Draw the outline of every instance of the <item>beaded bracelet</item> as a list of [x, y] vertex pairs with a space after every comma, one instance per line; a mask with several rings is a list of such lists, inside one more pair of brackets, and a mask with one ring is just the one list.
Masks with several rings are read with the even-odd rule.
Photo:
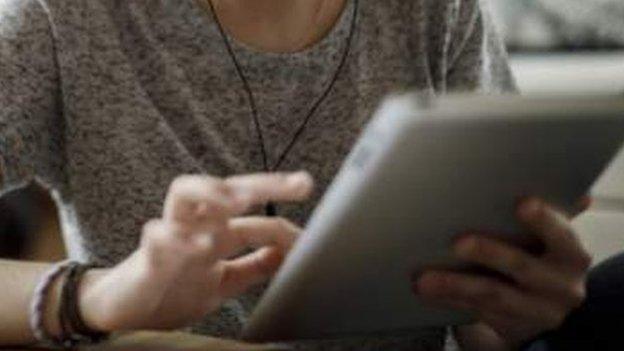
[[59, 319], [62, 331], [64, 343], [69, 347], [75, 346], [80, 343], [93, 343], [101, 341], [107, 337], [108, 333], [97, 331], [92, 329], [85, 323], [80, 310], [78, 291], [81, 279], [87, 271], [98, 267], [95, 265], [85, 265], [80, 264], [68, 268], [67, 278], [64, 283], [62, 288], [59, 312]]
[[71, 267], [78, 264], [72, 261], [64, 261], [55, 265], [42, 276], [36, 287], [31, 301], [29, 317], [30, 327], [37, 341], [38, 341], [46, 346], [63, 347], [62, 340], [53, 336], [46, 328], [45, 323], [45, 313], [47, 308], [48, 296], [55, 282]]

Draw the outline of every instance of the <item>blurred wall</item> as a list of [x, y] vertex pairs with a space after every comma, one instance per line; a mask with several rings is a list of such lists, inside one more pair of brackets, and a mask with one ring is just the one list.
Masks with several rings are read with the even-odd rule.
[[[522, 94], [578, 96], [582, 95], [607, 94], [624, 95], [624, 0], [491, 0], [497, 18], [512, 51], [511, 64]], [[596, 201], [591, 210], [579, 217], [574, 224], [597, 263], [615, 254], [624, 252], [624, 149], [591, 191]]]
[[620, 0], [492, 0], [491, 3], [499, 20], [499, 25], [505, 34], [512, 49], [541, 49], [611, 48], [624, 46], [624, 1]]

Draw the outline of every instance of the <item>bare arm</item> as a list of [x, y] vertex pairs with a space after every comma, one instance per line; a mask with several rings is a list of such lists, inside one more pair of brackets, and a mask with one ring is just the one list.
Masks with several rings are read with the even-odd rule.
[[[28, 311], [33, 292], [39, 278], [46, 270], [50, 268], [51, 264], [2, 260], [0, 262], [0, 280], [3, 284], [0, 303], [0, 345], [24, 345], [34, 342], [34, 338], [30, 330], [28, 319]], [[55, 308], [54, 303], [49, 306]]]
[[[60, 107], [57, 101], [59, 78], [55, 63], [53, 38], [46, 13], [38, 1], [11, 0], [2, 2], [0, 9], [0, 195], [6, 191], [23, 186], [36, 178], [52, 188], [62, 173], [60, 150], [61, 138]], [[0, 346], [32, 343], [33, 339], [28, 323], [28, 310], [33, 291], [41, 275], [49, 268], [51, 264], [0, 260]]]
[[[94, 329], [104, 331], [121, 331], [143, 329], [176, 329], [197, 321], [218, 308], [225, 300], [243, 293], [250, 287], [266, 281], [277, 269], [300, 229], [285, 219], [243, 216], [252, 207], [269, 202], [302, 201], [308, 197], [312, 188], [311, 177], [304, 173], [289, 174], [257, 174], [220, 179], [207, 176], [183, 176], [173, 182], [166, 200], [162, 218], [151, 219], [144, 228], [138, 249], [124, 261], [112, 268], [89, 271], [80, 284], [78, 305], [87, 325]], [[29, 324], [29, 306], [36, 286], [43, 273], [50, 269], [50, 264], [0, 261], [0, 282], [6, 282], [0, 295], [0, 346], [31, 344], [34, 340]], [[58, 335], [59, 286], [55, 286], [48, 298], [48, 307], [44, 315], [46, 328], [51, 334]], [[242, 256], [250, 247], [256, 250]]]

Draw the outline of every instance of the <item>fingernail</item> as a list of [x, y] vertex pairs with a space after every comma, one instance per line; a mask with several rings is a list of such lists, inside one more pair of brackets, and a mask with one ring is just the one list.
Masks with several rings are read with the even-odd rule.
[[287, 181], [288, 186], [291, 186], [295, 188], [306, 190], [312, 187], [313, 181], [312, 177], [309, 173], [304, 171], [300, 171], [292, 174], [288, 176]]
[[311, 181], [311, 176], [308, 172], [304, 171], [298, 171], [289, 175], [288, 180], [289, 182], [298, 183], [308, 182]]

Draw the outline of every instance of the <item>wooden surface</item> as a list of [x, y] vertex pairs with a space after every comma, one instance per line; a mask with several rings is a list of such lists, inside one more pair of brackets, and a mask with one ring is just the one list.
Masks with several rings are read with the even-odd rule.
[[[201, 351], [281, 351], [286, 349], [277, 345], [252, 345], [230, 340], [226, 340], [182, 333], [169, 333], [139, 332], [116, 336], [103, 344], [79, 348], [82, 351]], [[3, 351], [21, 351], [25, 350], [36, 351], [46, 351], [42, 349], [30, 348], [0, 348]]]

